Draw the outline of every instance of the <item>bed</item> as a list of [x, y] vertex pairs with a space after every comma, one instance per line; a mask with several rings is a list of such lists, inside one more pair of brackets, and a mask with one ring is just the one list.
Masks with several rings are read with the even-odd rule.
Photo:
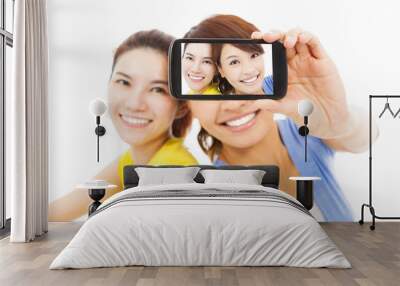
[[[125, 190], [109, 198], [91, 215], [71, 241], [50, 265], [50, 269], [113, 267], [134, 265], [155, 266], [273, 266], [351, 268], [350, 264], [343, 254], [335, 245], [308, 211], [294, 198], [279, 190], [279, 170], [277, 166], [230, 166], [218, 167], [200, 164], [192, 182], [178, 183], [157, 183], [149, 185], [142, 185], [138, 182], [145, 179], [137, 174], [145, 168], [156, 168], [152, 171], [163, 172], [168, 169], [175, 170], [189, 167], [171, 166], [128, 166], [124, 168]], [[213, 169], [224, 170], [238, 170], [231, 183], [214, 182], [204, 178], [206, 173], [213, 173]], [[252, 170], [262, 171], [259, 185], [239, 182], [241, 175]], [[171, 175], [164, 178], [167, 182]], [[147, 179], [154, 180], [152, 176]]]

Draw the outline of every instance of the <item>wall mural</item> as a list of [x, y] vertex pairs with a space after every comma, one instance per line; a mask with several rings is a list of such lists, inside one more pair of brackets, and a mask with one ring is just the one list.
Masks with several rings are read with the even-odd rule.
[[[336, 152], [349, 153], [367, 152], [368, 145], [366, 111], [360, 108], [350, 108], [341, 76], [333, 60], [316, 35], [304, 30], [296, 29], [266, 34], [261, 33], [257, 25], [239, 15], [217, 15], [205, 18], [191, 27], [181, 38], [217, 38], [262, 39], [267, 42], [279, 41], [285, 46], [288, 76], [287, 94], [281, 99], [243, 100], [179, 100], [171, 96], [168, 81], [168, 50], [175, 37], [166, 32], [152, 28], [134, 31], [118, 44], [109, 57], [107, 95], [101, 99], [107, 104], [107, 111], [100, 106], [91, 106], [94, 113], [103, 114], [101, 124], [105, 126], [104, 135], [100, 137], [100, 166], [92, 178], [87, 170], [83, 176], [90, 180], [103, 180], [114, 187], [107, 190], [105, 199], [124, 189], [123, 170], [126, 165], [195, 165], [199, 164], [230, 165], [277, 165], [280, 169], [280, 189], [295, 197], [296, 183], [288, 177], [308, 176], [319, 177], [314, 183], [314, 205], [312, 212], [319, 220], [334, 221], [352, 221], [357, 219], [348, 201], [348, 190], [343, 189], [335, 174], [333, 164]], [[272, 51], [258, 46], [227, 44], [214, 45], [203, 43], [182, 45], [182, 66], [180, 67], [183, 93], [208, 95], [225, 94], [273, 94]], [[72, 187], [70, 191], [54, 196], [50, 203], [49, 214], [50, 220], [63, 221], [74, 220], [87, 214], [88, 207], [92, 202], [86, 191]], [[112, 135], [111, 130], [125, 144], [111, 162], [102, 162], [102, 154], [112, 148], [102, 139]], [[312, 103], [312, 110], [307, 114], [299, 113], [299, 103], [305, 99]], [[307, 150], [307, 161], [304, 157], [305, 138], [298, 129], [308, 123]], [[96, 120], [92, 120], [90, 134], [94, 144]], [[192, 144], [199, 147], [202, 157], [190, 150]], [[377, 130], [374, 126], [374, 141], [377, 137]], [[107, 124], [103, 120], [104, 116], [110, 119]], [[275, 114], [285, 115], [277, 119]], [[189, 132], [195, 135], [188, 139]], [[92, 100], [99, 96], [90, 96]]]

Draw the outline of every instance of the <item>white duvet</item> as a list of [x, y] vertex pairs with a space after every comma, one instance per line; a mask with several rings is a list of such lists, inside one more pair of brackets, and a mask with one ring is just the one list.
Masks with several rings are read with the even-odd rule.
[[[97, 213], [87, 220], [72, 240], [50, 265], [50, 269], [108, 267], [135, 265], [156, 266], [211, 266], [281, 266], [349, 268], [350, 264], [341, 252], [325, 233], [316, 220], [305, 211], [279, 200], [252, 197], [250, 191], [261, 191], [284, 198], [299, 204], [294, 198], [275, 189], [255, 185], [204, 184], [188, 184], [135, 187], [116, 194], [101, 205]], [[224, 197], [210, 197], [182, 196], [176, 195], [172, 197], [121, 199], [142, 192], [163, 192], [173, 190], [204, 193], [249, 191], [249, 197], [235, 197], [235, 195]]]

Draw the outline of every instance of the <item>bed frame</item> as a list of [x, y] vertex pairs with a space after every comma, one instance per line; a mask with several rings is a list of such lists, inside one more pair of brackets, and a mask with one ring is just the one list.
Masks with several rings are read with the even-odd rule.
[[[254, 169], [267, 171], [262, 180], [262, 185], [266, 187], [271, 187], [279, 190], [279, 167], [275, 165], [254, 165], [250, 166], [238, 165], [227, 165], [223, 166], [205, 165], [192, 165], [191, 167], [199, 167], [202, 169], [210, 169], [233, 170], [241, 170]], [[301, 180], [297, 181], [296, 194], [296, 199], [309, 211], [313, 206], [313, 181]], [[148, 165], [129, 165], [124, 167], [124, 189], [135, 187], [138, 185], [139, 179], [138, 175], [135, 170], [136, 167], [159, 168], [173, 168], [186, 167], [188, 166], [176, 165], [162, 165], [158, 166]], [[199, 172], [194, 179], [195, 182], [200, 183], [204, 183], [204, 178]]]
[[[274, 165], [255, 165], [251, 166], [233, 165], [225, 166], [203, 165], [193, 165], [202, 169], [210, 169], [233, 170], [239, 170], [254, 169], [267, 171], [262, 180], [262, 185], [268, 187], [279, 189], [279, 167]], [[179, 165], [164, 165], [160, 166], [144, 165], [129, 165], [124, 167], [124, 189], [135, 187], [138, 185], [139, 178], [135, 170], [136, 167], [161, 168], [169, 168], [186, 167]], [[199, 183], [204, 183], [204, 178], [199, 172], [194, 180]]]

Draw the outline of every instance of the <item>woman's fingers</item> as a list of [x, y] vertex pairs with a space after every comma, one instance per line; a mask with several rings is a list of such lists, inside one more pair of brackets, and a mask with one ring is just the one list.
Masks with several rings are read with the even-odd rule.
[[317, 37], [310, 33], [299, 28], [294, 28], [285, 33], [278, 30], [270, 30], [269, 32], [265, 33], [258, 31], [252, 33], [251, 38], [256, 39], [262, 39], [265, 41], [270, 43], [276, 41], [280, 41], [284, 45], [287, 50], [287, 56], [289, 60], [297, 54], [300, 56], [312, 56], [319, 59], [327, 56], [324, 50]]
[[262, 39], [263, 33], [259, 31], [256, 31], [251, 34], [251, 39]]
[[306, 44], [305, 44], [300, 41], [300, 36], [304, 33], [305, 33], [302, 29], [298, 28], [297, 28], [290, 30], [287, 34], [287, 38], [286, 36], [287, 42], [286, 47], [288, 48], [292, 48], [295, 50], [295, 54], [297, 54], [302, 57], [306, 57], [310, 56], [310, 53]]
[[298, 36], [302, 31], [303, 33], [302, 29], [298, 28], [294, 28], [294, 29], [289, 30], [285, 35], [283, 43], [284, 45], [287, 49], [294, 48], [298, 40]]
[[255, 101], [254, 106], [255, 106], [261, 109], [268, 110], [269, 112], [276, 113], [280, 113], [283, 111], [281, 110], [282, 106], [283, 105], [279, 104], [279, 101], [270, 99], [260, 99]]
[[286, 33], [282, 32], [278, 30], [270, 30], [270, 31], [266, 33], [262, 33], [258, 31], [253, 33], [251, 36], [254, 39], [262, 39], [267, 42], [270, 43], [277, 41], [279, 41], [285, 46], [286, 50], [287, 58], [290, 59], [296, 55], [296, 51], [294, 47], [297, 41], [297, 36], [301, 31], [302, 30], [298, 28], [290, 30]]
[[270, 30], [269, 32], [263, 33], [259, 31], [253, 32], [251, 36], [252, 39], [262, 39], [267, 42], [270, 43], [283, 39], [284, 33], [278, 30]]
[[286, 49], [287, 59], [290, 60], [295, 57], [298, 52], [295, 47], [298, 41], [298, 35], [303, 31], [299, 28], [295, 28], [290, 30], [285, 34], [284, 33], [283, 45], [284, 45]]
[[308, 49], [311, 53], [314, 58], [321, 59], [327, 57], [327, 55], [325, 51], [318, 38], [314, 35], [308, 32], [304, 32], [299, 35], [299, 43], [307, 45]]
[[295, 47], [297, 54], [301, 57], [306, 58], [311, 56], [311, 54], [308, 45], [307, 47], [307, 42], [311, 39], [312, 35], [309, 32], [303, 31], [298, 35], [298, 41]]

